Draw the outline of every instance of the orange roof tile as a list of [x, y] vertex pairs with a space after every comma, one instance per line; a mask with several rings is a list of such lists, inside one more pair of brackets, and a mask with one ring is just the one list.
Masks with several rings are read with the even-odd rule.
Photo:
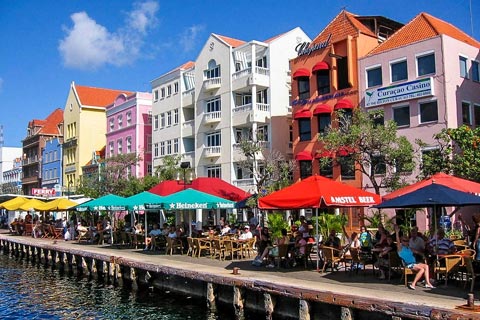
[[214, 34], [229, 45], [234, 48], [240, 46], [246, 42], [241, 40], [240, 40], [224, 36], [216, 34]]
[[28, 128], [40, 127], [38, 131], [34, 134], [49, 135], [61, 135], [63, 134], [60, 130], [59, 124], [63, 122], [63, 110], [58, 108], [57, 108], [44, 120], [39, 119], [35, 119], [29, 122]]
[[369, 55], [377, 54], [386, 51], [405, 46], [410, 44], [442, 35], [446, 35], [455, 39], [467, 43], [480, 49], [480, 42], [479, 42], [451, 24], [430, 15], [422, 12], [414, 18], [385, 41], [370, 52]]
[[330, 34], [332, 35], [331, 42], [336, 42], [344, 38], [349, 35], [354, 35], [358, 33], [358, 32], [375, 37], [376, 37], [374, 33], [359, 21], [356, 18], [357, 15], [351, 13], [345, 10], [342, 10], [317, 36], [313, 39], [312, 44], [325, 41], [325, 38]]
[[135, 92], [118, 90], [90, 87], [85, 86], [75, 85], [75, 89], [78, 95], [81, 105], [92, 106], [104, 107], [111, 104], [118, 96], [123, 93], [129, 96]]
[[179, 69], [184, 70], [189, 69], [195, 66], [195, 62], [191, 61], [189, 61], [179, 67]]

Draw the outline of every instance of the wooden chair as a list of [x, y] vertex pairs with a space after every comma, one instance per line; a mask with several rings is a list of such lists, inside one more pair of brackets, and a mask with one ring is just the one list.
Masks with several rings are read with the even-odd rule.
[[[343, 257], [340, 256], [341, 252], [342, 251], [335, 248], [327, 246], [323, 246], [322, 245], [321, 250], [323, 256], [324, 264], [323, 262], [322, 274], [326, 269], [329, 264], [331, 267], [331, 272], [335, 271], [335, 265], [340, 263], [345, 262], [343, 258]], [[306, 254], [308, 250], [306, 248]]]
[[195, 245], [192, 237], [187, 237], [188, 250], [187, 251], [187, 256], [191, 256], [191, 257], [195, 256], [197, 250], [196, 245]]
[[183, 255], [183, 242], [180, 240], [182, 239], [166, 237], [166, 250], [165, 254], [169, 254], [171, 255], [176, 251]]
[[461, 240], [454, 240], [453, 242], [455, 247], [457, 251], [462, 251], [460, 250], [468, 249], [469, 247], [467, 241], [463, 239], [459, 239]]
[[24, 235], [27, 236], [32, 236], [33, 230], [33, 224], [25, 224], [25, 231]]
[[354, 248], [350, 247], [349, 252], [350, 252], [350, 256], [347, 258], [348, 257], [344, 257], [345, 263], [345, 268], [347, 268], [346, 265], [347, 262], [350, 262], [350, 274], [354, 271], [358, 274], [359, 267], [361, 263], [361, 262], [359, 254], [359, 248]]
[[61, 239], [63, 237], [62, 230], [61, 228], [55, 228], [52, 224], [50, 227], [50, 233], [53, 239]]
[[278, 256], [274, 257], [274, 262], [277, 266], [279, 269], [283, 262], [284, 266], [285, 265], [288, 259], [288, 249], [289, 245], [287, 244], [281, 244], [283, 245], [278, 245]]
[[243, 243], [238, 241], [239, 240], [225, 240], [224, 243], [225, 248], [225, 252], [229, 254], [230, 255], [232, 260], [234, 259], [234, 255], [235, 256], [239, 259], [242, 255], [243, 251]]
[[455, 272], [459, 267], [461, 264], [462, 260], [462, 256], [460, 255], [447, 255], [439, 257], [439, 258], [434, 268], [434, 271], [437, 276], [437, 279], [440, 275], [444, 275], [445, 279], [445, 286], [447, 286], [449, 276]]
[[217, 238], [218, 239], [214, 239], [210, 242], [212, 243], [211, 254], [211, 258], [213, 259], [218, 257], [220, 261], [225, 259], [225, 254], [226, 250], [224, 242], [224, 240], [221, 240]]
[[254, 257], [256, 254], [255, 249], [256, 241], [256, 237], [253, 237], [245, 242], [242, 247], [243, 251], [242, 253], [244, 257], [248, 256], [250, 259], [252, 255], [252, 253]]
[[197, 257], [200, 257], [202, 253], [202, 251], [208, 251], [209, 255], [210, 254], [212, 253], [211, 240], [202, 238], [193, 238], [194, 244], [196, 247], [197, 253]]
[[403, 272], [404, 267], [403, 267], [401, 258], [398, 255], [397, 251], [390, 251], [388, 254], [388, 279], [390, 282], [391, 278], [392, 271], [399, 272]]

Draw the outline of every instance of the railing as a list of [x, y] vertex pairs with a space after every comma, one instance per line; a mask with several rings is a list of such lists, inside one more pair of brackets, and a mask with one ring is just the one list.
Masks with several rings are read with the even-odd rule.
[[193, 119], [191, 120], [189, 120], [182, 123], [182, 128], [184, 129], [193, 128], [194, 126], [194, 122], [195, 120]]
[[238, 179], [233, 181], [233, 184], [238, 187], [244, 187], [253, 186], [254, 184], [254, 179], [252, 178], [248, 178], [250, 179]]
[[250, 104], [247, 104], [239, 106], [235, 106], [232, 111], [235, 113], [240, 112], [244, 112], [251, 111], [252, 109], [252, 103], [248, 103]]
[[221, 146], [211, 146], [209, 147], [205, 147], [204, 150], [205, 156], [210, 157], [216, 156], [220, 156], [221, 154]]
[[194, 94], [195, 88], [191, 88], [191, 89], [184, 91], [182, 94], [183, 97], [187, 96], [192, 95]]
[[221, 78], [219, 77], [215, 78], [205, 79], [204, 82], [204, 86], [206, 90], [209, 90], [219, 88], [221, 85]]
[[214, 112], [205, 113], [204, 116], [204, 121], [207, 122], [211, 122], [220, 121], [221, 117], [221, 111], [216, 111]]
[[[250, 103], [248, 104], [247, 104], [239, 106], [235, 106], [232, 111], [234, 113], [244, 112], [248, 112], [253, 110], [253, 105], [254, 104]], [[255, 110], [261, 111], [264, 112], [269, 112], [270, 110], [270, 106], [269, 104], [261, 103], [256, 103], [255, 106]]]
[[261, 103], [257, 103], [256, 105], [256, 109], [260, 111], [267, 112], [271, 111], [270, 110], [270, 108], [269, 104]]
[[248, 75], [252, 73], [252, 68], [250, 67], [236, 72], [232, 74], [232, 79], [235, 80]]
[[27, 165], [39, 162], [39, 159], [37, 155], [36, 156], [30, 157], [27, 158], [22, 161], [23, 166], [24, 165]]
[[269, 76], [269, 69], [267, 68], [259, 67], [255, 67], [255, 73], [261, 74], [262, 75]]

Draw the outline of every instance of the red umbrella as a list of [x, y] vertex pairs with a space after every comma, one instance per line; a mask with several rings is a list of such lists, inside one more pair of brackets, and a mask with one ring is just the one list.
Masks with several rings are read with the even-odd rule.
[[339, 207], [364, 207], [380, 203], [381, 200], [379, 195], [369, 192], [320, 176], [314, 175], [281, 190], [272, 193], [259, 199], [259, 208], [264, 209], [289, 209], [312, 208], [316, 208], [328, 206]]
[[389, 200], [403, 195], [414, 191], [432, 184], [433, 183], [446, 186], [456, 190], [476, 194], [480, 194], [480, 183], [475, 182], [450, 175], [443, 173], [438, 173], [427, 179], [423, 180], [411, 185], [404, 187], [393, 192], [383, 196], [383, 200]]
[[219, 178], [203, 177], [198, 177], [192, 181], [192, 183], [188, 185], [184, 185], [183, 182], [178, 182], [175, 180], [167, 180], [160, 183], [147, 191], [162, 196], [167, 196], [169, 195], [185, 189], [185, 187], [194, 189], [206, 193], [226, 199], [237, 202], [251, 196], [251, 194]]

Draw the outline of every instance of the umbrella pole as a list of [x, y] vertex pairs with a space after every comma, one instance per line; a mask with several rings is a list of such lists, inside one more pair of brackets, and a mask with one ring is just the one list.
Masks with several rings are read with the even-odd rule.
[[316, 260], [316, 269], [318, 273], [319, 271], [319, 257], [320, 259], [318, 248], [318, 242], [319, 238], [318, 229], [318, 208], [316, 208], [316, 232], [315, 243], [317, 255]]

